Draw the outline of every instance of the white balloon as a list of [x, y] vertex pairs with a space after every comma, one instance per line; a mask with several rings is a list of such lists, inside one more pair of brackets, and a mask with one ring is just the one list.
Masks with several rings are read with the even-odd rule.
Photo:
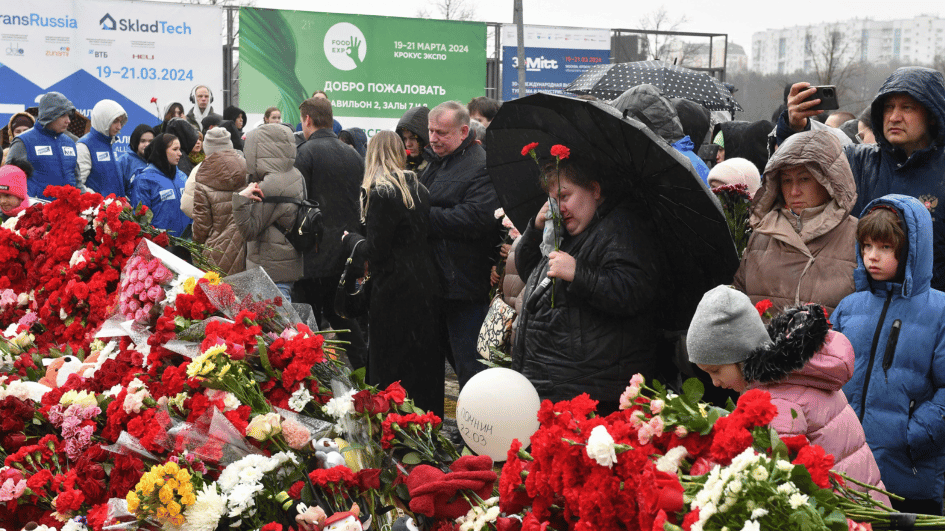
[[526, 448], [530, 438], [539, 428], [537, 416], [541, 402], [537, 392], [529, 380], [514, 370], [503, 368], [491, 368], [474, 375], [464, 386], [457, 400], [456, 413], [457, 426], [467, 446], [478, 455], [487, 455], [497, 462], [505, 461], [513, 440], [518, 439]]

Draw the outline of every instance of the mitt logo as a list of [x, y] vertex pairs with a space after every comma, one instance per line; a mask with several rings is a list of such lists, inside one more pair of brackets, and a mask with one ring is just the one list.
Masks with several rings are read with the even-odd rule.
[[52, 146], [35, 146], [35, 151], [37, 156], [53, 156]]
[[363, 34], [354, 24], [343, 22], [334, 25], [327, 31], [324, 40], [324, 51], [327, 59], [335, 68], [345, 71], [354, 70], [362, 63], [366, 55], [366, 42]]

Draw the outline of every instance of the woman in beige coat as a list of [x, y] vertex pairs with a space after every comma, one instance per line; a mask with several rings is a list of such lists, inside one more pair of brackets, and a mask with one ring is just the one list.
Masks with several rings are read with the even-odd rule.
[[298, 206], [292, 203], [260, 203], [261, 197], [287, 196], [305, 200], [305, 189], [303, 175], [295, 168], [296, 146], [292, 131], [283, 125], [274, 123], [261, 125], [248, 133], [244, 144], [244, 154], [251, 184], [239, 193], [232, 194], [233, 213], [236, 225], [247, 242], [247, 267], [259, 266], [263, 268], [290, 302], [293, 283], [302, 277], [303, 269], [302, 254], [293, 247], [283, 234], [279, 227], [291, 227], [296, 217]]
[[837, 138], [828, 131], [811, 131], [791, 136], [775, 153], [766, 166], [762, 184], [754, 196], [750, 221], [753, 231], [734, 280], [735, 287], [748, 295], [753, 303], [768, 298], [773, 303], [772, 312], [777, 315], [783, 308], [806, 303], [820, 303], [831, 313], [841, 299], [854, 291], [853, 272], [857, 264], [855, 235], [857, 220], [849, 214], [857, 198], [854, 179], [847, 159]]
[[243, 157], [235, 150], [224, 150], [211, 155], [202, 162], [195, 176], [193, 212], [193, 239], [210, 247], [210, 260], [228, 276], [246, 270], [246, 241], [234, 222], [231, 195], [247, 186], [247, 167]]

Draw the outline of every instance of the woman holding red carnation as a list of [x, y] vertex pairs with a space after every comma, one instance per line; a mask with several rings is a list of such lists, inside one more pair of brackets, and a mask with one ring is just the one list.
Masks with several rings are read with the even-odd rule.
[[[879, 470], [860, 423], [840, 388], [853, 376], [854, 356], [852, 346], [846, 336], [831, 330], [824, 306], [813, 304], [789, 308], [775, 317], [766, 328], [759, 313], [746, 295], [728, 286], [719, 286], [706, 293], [698, 305], [687, 334], [687, 348], [690, 361], [711, 376], [714, 385], [731, 389], [739, 393], [758, 388], [771, 394], [771, 403], [777, 407], [777, 415], [769, 424], [782, 437], [802, 435], [831, 454], [835, 460], [835, 469], [861, 482], [885, 490]], [[889, 506], [886, 496], [873, 492], [871, 497]]]
[[542, 240], [550, 205], [546, 203], [521, 237], [515, 258], [520, 276], [527, 279], [511, 365], [533, 383], [542, 399], [569, 400], [585, 392], [601, 402], [598, 411], [602, 416], [617, 409], [619, 396], [634, 373], [641, 373], [648, 378], [656, 376], [654, 304], [659, 278], [657, 250], [651, 225], [641, 214], [642, 210], [630, 200], [610, 189], [608, 183], [616, 181], [580, 159], [572, 156], [565, 146], [555, 146], [551, 155], [558, 160], [545, 167], [543, 185], [559, 206], [562, 230], [559, 250], [542, 251]]

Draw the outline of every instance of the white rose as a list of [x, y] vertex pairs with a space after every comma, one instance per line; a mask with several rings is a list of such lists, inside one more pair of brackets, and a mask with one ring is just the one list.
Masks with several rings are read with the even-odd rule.
[[741, 531], [760, 531], [760, 525], [757, 521], [753, 520], [747, 520], [745, 524]]

